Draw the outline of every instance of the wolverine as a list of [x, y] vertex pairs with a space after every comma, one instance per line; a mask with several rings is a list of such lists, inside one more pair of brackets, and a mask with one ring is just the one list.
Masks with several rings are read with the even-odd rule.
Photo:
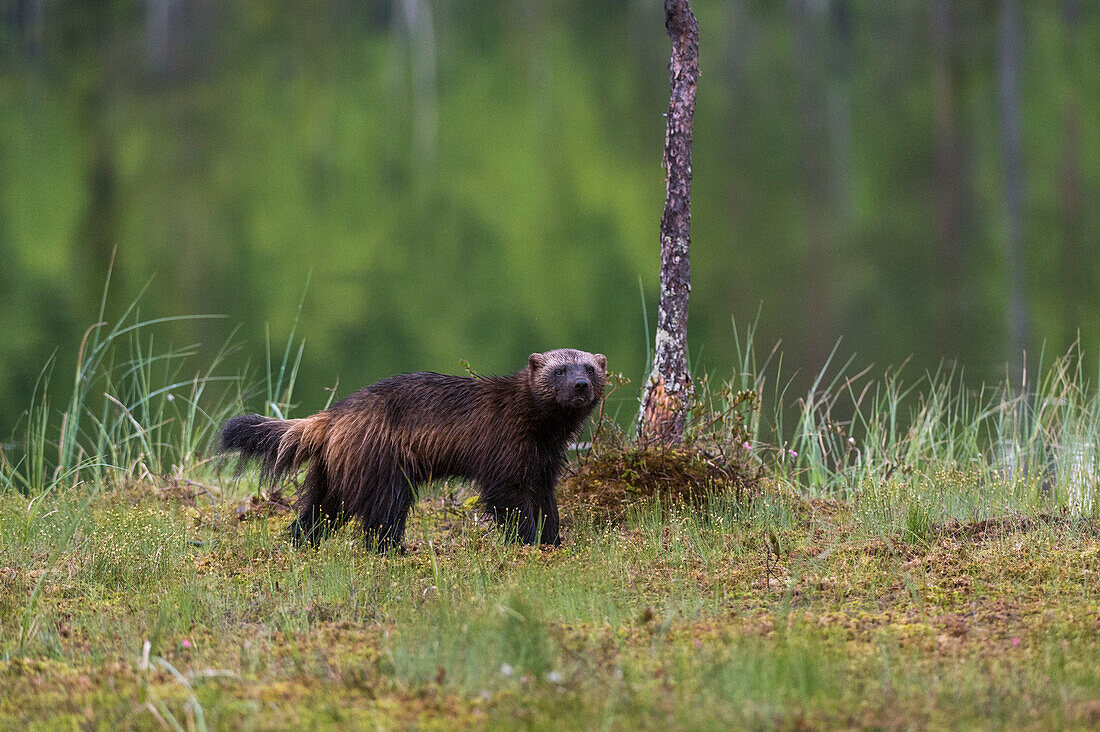
[[522, 543], [561, 544], [555, 486], [565, 461], [565, 449], [604, 394], [607, 377], [605, 356], [572, 349], [557, 349], [529, 355], [527, 367], [506, 376], [464, 377], [428, 372], [409, 373], [385, 379], [354, 393], [325, 410], [303, 419], [280, 420], [252, 414], [231, 418], [220, 431], [220, 445], [223, 451], [239, 453], [242, 461], [259, 460], [263, 478], [273, 484], [307, 466], [304, 480], [296, 498], [297, 517], [289, 529], [295, 543], [316, 543], [350, 519], [360, 522], [368, 543], [379, 550], [400, 549], [408, 513], [416, 498], [416, 487], [433, 480], [450, 477], [472, 480], [479, 492], [479, 504], [490, 519], [514, 531]]

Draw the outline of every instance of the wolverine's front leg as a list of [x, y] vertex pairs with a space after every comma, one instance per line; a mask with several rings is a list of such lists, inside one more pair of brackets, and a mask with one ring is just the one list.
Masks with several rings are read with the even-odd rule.
[[515, 538], [526, 544], [560, 545], [559, 526], [559, 516], [555, 497], [552, 488], [534, 491], [530, 488], [506, 488], [486, 487], [482, 489], [481, 502], [486, 514], [490, 517], [508, 533], [515, 532]]
[[556, 499], [552, 489], [546, 493], [538, 495], [524, 507], [523, 512], [521, 531], [521, 539], [527, 544], [539, 544], [559, 546], [561, 544], [559, 532], [560, 524]]

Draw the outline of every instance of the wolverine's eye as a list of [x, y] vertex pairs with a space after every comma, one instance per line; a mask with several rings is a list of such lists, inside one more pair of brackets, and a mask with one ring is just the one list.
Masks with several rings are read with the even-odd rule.
[[589, 365], [586, 365], [586, 370], [588, 374], [593, 375], [595, 374], [593, 366]]
[[555, 368], [554, 374], [557, 376], [563, 376], [565, 373], [565, 369], [564, 367], [560, 367], [556, 369]]

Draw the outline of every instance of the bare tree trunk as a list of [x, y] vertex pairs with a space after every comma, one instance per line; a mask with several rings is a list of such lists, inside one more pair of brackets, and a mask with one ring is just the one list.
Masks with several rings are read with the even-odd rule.
[[832, 236], [830, 213], [830, 186], [828, 164], [829, 144], [822, 14], [828, 7], [810, 0], [798, 0], [792, 4], [795, 24], [795, 45], [800, 137], [800, 193], [806, 251], [802, 272], [804, 328], [803, 337], [809, 361], [816, 370], [827, 360], [832, 344], [832, 315], [834, 308], [831, 276], [829, 271]]
[[661, 220], [661, 286], [653, 367], [645, 386], [638, 426], [639, 439], [644, 443], [676, 444], [682, 437], [688, 410], [694, 398], [694, 389], [688, 372], [686, 332], [690, 286], [689, 274], [691, 155], [692, 130], [698, 74], [698, 24], [686, 0], [665, 0], [666, 29], [674, 44], [669, 64], [670, 80], [670, 101], [668, 110], [664, 156], [667, 173], [665, 209]]
[[[1082, 127], [1080, 103], [1075, 97], [1062, 102], [1062, 152], [1058, 183], [1059, 203], [1063, 232], [1063, 243], [1061, 263], [1063, 286], [1063, 313], [1066, 344], [1076, 340], [1081, 324], [1081, 301], [1085, 297], [1083, 249], [1083, 224], [1081, 150]], [[1071, 71], [1076, 74], [1083, 70], [1078, 62], [1080, 38], [1080, 0], [1063, 0], [1063, 16]]]
[[409, 53], [412, 77], [411, 82], [413, 106], [412, 155], [419, 172], [429, 168], [434, 164], [438, 139], [438, 101], [436, 57], [436, 39], [430, 5], [423, 0], [402, 0], [400, 4], [409, 39]]
[[1004, 194], [1007, 231], [1006, 251], [1007, 305], [1009, 344], [1008, 363], [1018, 366], [1022, 364], [1022, 355], [1027, 346], [1029, 335], [1029, 322], [1026, 299], [1024, 235], [1023, 226], [1025, 195], [1020, 120], [1021, 21], [1018, 0], [1003, 0], [1001, 11], [999, 74], [1002, 149], [1004, 161]]
[[22, 42], [22, 51], [26, 60], [40, 61], [43, 49], [45, 20], [45, 0], [16, 0], [5, 5], [5, 11], [1, 17], [6, 16], [6, 24], [10, 23], [12, 36]]
[[951, 0], [934, 0], [931, 7], [932, 55], [932, 79], [934, 110], [933, 124], [934, 136], [936, 226], [933, 253], [937, 278], [938, 300], [936, 332], [938, 348], [942, 357], [957, 358], [962, 344], [962, 256], [965, 221], [965, 202], [969, 197], [965, 168], [964, 152], [959, 120], [961, 75], [960, 36]]
[[175, 27], [179, 20], [180, 3], [176, 0], [146, 0], [146, 51], [147, 65], [151, 73], [162, 78], [168, 78], [174, 61], [174, 44], [178, 39], [179, 28]]
[[92, 88], [85, 90], [81, 105], [81, 115], [87, 136], [88, 166], [84, 183], [87, 191], [87, 202], [78, 226], [75, 250], [84, 256], [78, 263], [87, 312], [96, 312], [102, 296], [104, 278], [113, 259], [121, 216], [117, 160], [113, 135], [105, 119], [111, 91], [106, 88], [107, 81], [97, 81]]
[[829, 58], [826, 101], [830, 178], [830, 200], [838, 241], [849, 241], [853, 236], [853, 139], [851, 94], [854, 45], [852, 12], [849, 0], [832, 0], [829, 9], [827, 44]]

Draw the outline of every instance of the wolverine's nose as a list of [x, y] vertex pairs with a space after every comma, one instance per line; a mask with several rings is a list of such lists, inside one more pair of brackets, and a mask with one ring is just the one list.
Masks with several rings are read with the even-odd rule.
[[574, 390], [577, 395], [588, 395], [590, 388], [590, 384], [588, 380], [582, 378], [574, 382]]

